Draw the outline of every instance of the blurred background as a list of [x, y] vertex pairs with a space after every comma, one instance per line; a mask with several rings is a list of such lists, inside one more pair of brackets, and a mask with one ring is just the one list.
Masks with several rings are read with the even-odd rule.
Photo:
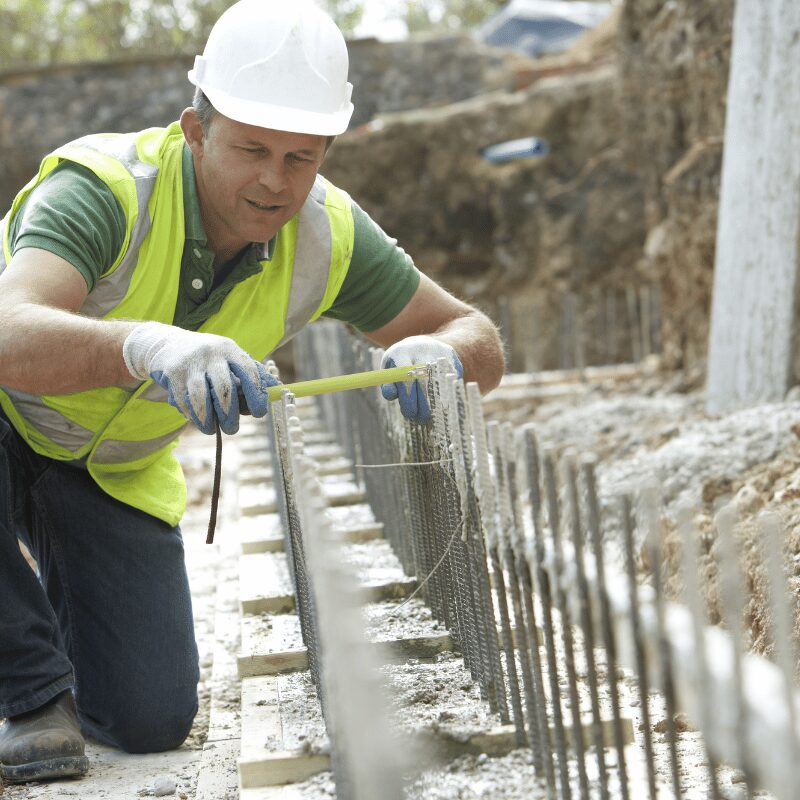
[[[322, 172], [347, 191], [433, 276], [453, 292], [487, 310], [504, 330], [513, 371], [637, 361], [657, 352], [665, 367], [702, 371], [707, 341], [733, 9], [733, 0], [620, 0], [611, 3], [568, 0], [370, 0], [332, 0], [323, 4], [348, 35], [356, 112], [350, 129], [333, 147]], [[5, 0], [0, 7], [4, 46], [0, 52], [0, 203], [5, 207], [35, 171], [42, 155], [62, 143], [90, 132], [135, 130], [171, 122], [192, 99], [186, 75], [213, 22], [229, 3], [224, 0]]]

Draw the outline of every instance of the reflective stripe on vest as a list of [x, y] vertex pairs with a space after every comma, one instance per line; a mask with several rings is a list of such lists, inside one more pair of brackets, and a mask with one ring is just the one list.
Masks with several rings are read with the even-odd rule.
[[[325, 291], [332, 251], [330, 221], [325, 210], [326, 188], [323, 179], [318, 176], [307, 200], [300, 212], [297, 233], [297, 244], [291, 290], [286, 317], [283, 337], [278, 346], [285, 343], [295, 335], [306, 325], [322, 302]], [[309, 275], [312, 270], [317, 274]]]
[[5, 391], [22, 417], [29, 421], [43, 434], [71, 452], [76, 454], [91, 443], [95, 436], [94, 432], [80, 425], [44, 403], [41, 397], [5, 388]]
[[157, 438], [139, 441], [111, 440], [103, 440], [93, 452], [92, 459], [95, 464], [123, 464], [145, 458], [151, 455], [177, 439], [187, 425], [185, 425], [177, 430]]
[[112, 273], [98, 280], [93, 290], [87, 297], [79, 312], [83, 315], [101, 319], [124, 298], [128, 291], [138, 259], [139, 248], [149, 232], [151, 227], [148, 205], [155, 183], [159, 168], [139, 160], [136, 145], [136, 133], [113, 137], [85, 137], [74, 142], [74, 146], [83, 147], [116, 158], [128, 171], [136, 182], [138, 214], [125, 255]]

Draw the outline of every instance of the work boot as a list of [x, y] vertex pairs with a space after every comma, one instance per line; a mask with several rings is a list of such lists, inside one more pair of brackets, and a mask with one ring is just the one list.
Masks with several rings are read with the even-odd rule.
[[88, 759], [84, 754], [85, 742], [80, 730], [74, 698], [71, 691], [63, 693], [55, 700], [36, 710], [7, 719], [0, 727], [0, 774], [6, 782], [15, 783], [85, 775], [88, 770]]

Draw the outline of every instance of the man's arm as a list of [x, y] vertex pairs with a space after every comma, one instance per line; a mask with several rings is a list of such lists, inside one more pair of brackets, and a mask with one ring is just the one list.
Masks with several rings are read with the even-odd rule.
[[387, 325], [365, 334], [373, 341], [383, 347], [387, 347], [407, 337], [419, 335], [428, 335], [450, 346], [456, 351], [463, 366], [465, 381], [477, 381], [483, 394], [498, 386], [504, 370], [504, 359], [502, 343], [495, 326], [486, 315], [452, 296], [428, 277], [423, 274], [416, 292], [404, 308]]
[[101, 387], [130, 385], [137, 377], [142, 381], [152, 376], [168, 393], [169, 402], [206, 434], [215, 433], [215, 416], [225, 434], [238, 431], [239, 407], [234, 377], [238, 379], [251, 413], [258, 417], [265, 415], [268, 405], [267, 387], [277, 381], [231, 339], [211, 334], [193, 332], [157, 322], [133, 322], [91, 319], [77, 314], [87, 295], [86, 281], [74, 267], [59, 256], [33, 247], [19, 250], [0, 277], [0, 384], [32, 394], [65, 394]]
[[122, 353], [123, 341], [138, 323], [94, 320], [77, 314], [88, 293], [85, 279], [69, 262], [50, 252], [35, 248], [25, 248], [18, 251], [0, 277], [0, 384], [32, 394], [63, 394], [100, 387], [130, 384], [132, 378], [125, 364]]

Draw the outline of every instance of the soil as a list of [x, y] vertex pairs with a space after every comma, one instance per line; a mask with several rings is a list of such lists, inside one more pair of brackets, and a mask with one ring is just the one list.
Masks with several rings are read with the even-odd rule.
[[[705, 414], [702, 392], [680, 393], [669, 391], [669, 384], [677, 382], [675, 376], [665, 376], [660, 389], [651, 377], [617, 386], [598, 386], [591, 397], [542, 404], [528, 415], [527, 421], [534, 423], [542, 444], [563, 451], [572, 447], [580, 454], [592, 453], [598, 457], [597, 472], [605, 538], [612, 541], [618, 538], [617, 496], [622, 492], [636, 493], [645, 483], [654, 483], [661, 489], [667, 595], [679, 601], [683, 587], [680, 577], [681, 550], [676, 527], [677, 512], [683, 507], [692, 508], [702, 549], [701, 566], [710, 618], [714, 624], [721, 621], [714, 514], [724, 504], [735, 499], [739, 518], [737, 539], [747, 592], [745, 618], [749, 649], [768, 656], [772, 651], [766, 574], [756, 518], [763, 510], [779, 512], [786, 528], [785, 571], [795, 603], [795, 621], [800, 620], [797, 590], [800, 579], [800, 404], [794, 399], [718, 416]], [[795, 639], [800, 643], [800, 626], [795, 622]], [[646, 566], [646, 556], [642, 554], [640, 567]]]

